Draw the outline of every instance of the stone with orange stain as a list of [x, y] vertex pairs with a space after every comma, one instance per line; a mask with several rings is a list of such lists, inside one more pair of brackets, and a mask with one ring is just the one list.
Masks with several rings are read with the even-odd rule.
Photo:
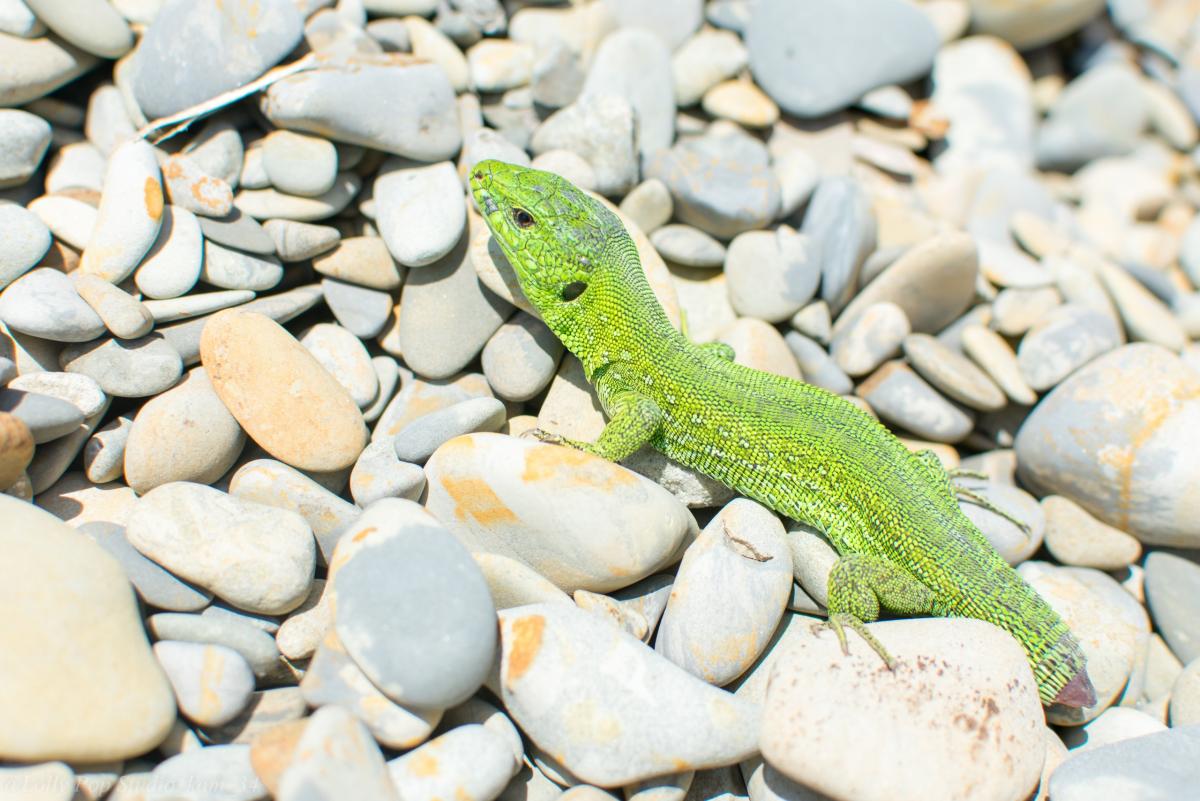
[[765, 649], [786, 608], [793, 582], [792, 559], [783, 525], [773, 513], [751, 500], [738, 498], [721, 510], [684, 554], [660, 624], [655, 650], [682, 668], [716, 686], [725, 685], [745, 672]]
[[157, 237], [163, 217], [163, 196], [160, 170], [152, 147], [144, 140], [134, 139], [120, 146], [110, 156], [95, 227], [83, 253], [80, 270], [115, 284], [125, 280], [132, 274]]
[[313, 707], [335, 704], [349, 711], [366, 725], [378, 742], [390, 748], [399, 749], [413, 748], [426, 740], [440, 721], [443, 712], [437, 709], [411, 709], [394, 702], [380, 692], [350, 658], [332, 626], [326, 632], [300, 684], [300, 688], [306, 702]]
[[601, 617], [573, 606], [545, 603], [500, 611], [501, 642], [500, 695], [509, 714], [521, 729], [579, 780], [603, 787], [621, 786], [657, 776], [733, 764], [756, 752], [759, 720], [759, 705], [737, 698], [694, 677]]
[[606, 592], [633, 584], [667, 563], [696, 526], [690, 512], [665, 489], [628, 469], [580, 451], [497, 434], [478, 433], [452, 439], [435, 452], [425, 467], [428, 479], [427, 508], [471, 550], [497, 554], [522, 562], [568, 593], [578, 589]]
[[255, 678], [247, 661], [236, 651], [223, 645], [163, 640], [154, 644], [154, 653], [172, 685], [181, 712], [194, 723], [201, 726], [221, 726], [235, 718], [246, 706], [254, 689]]
[[1135, 343], [1116, 349], [1087, 364], [1058, 385], [1030, 414], [1019, 431], [1015, 444], [1020, 481], [1038, 495], [1057, 494], [1071, 499], [1102, 521], [1135, 536], [1144, 543], [1188, 547], [1200, 547], [1200, 506], [1192, 489], [1200, 479], [1200, 462], [1193, 456], [1200, 448], [1200, 376], [1176, 355], [1157, 345]]
[[468, 552], [437, 520], [412, 501], [386, 498], [375, 503], [344, 531], [329, 566], [334, 589], [334, 627], [348, 654], [379, 690], [396, 703], [427, 709], [439, 709], [462, 702], [481, 686], [493, 663], [496, 639], [494, 607], [485, 579]]
[[521, 766], [507, 738], [483, 725], [470, 723], [455, 728], [414, 750], [389, 762], [388, 770], [395, 785], [404, 801], [483, 801], [496, 798]]
[[870, 629], [898, 660], [890, 671], [872, 649], [851, 633], [848, 654], [843, 652], [835, 635], [824, 627], [800, 626], [786, 649], [773, 664], [766, 691], [759, 744], [766, 763], [781, 775], [824, 796], [870, 801], [917, 798], [933, 801], [976, 801], [1025, 798], [1037, 787], [1045, 754], [1043, 716], [1035, 682], [1021, 646], [1010, 636], [988, 623], [970, 619], [918, 619], [869, 624]]
[[212, 217], [223, 217], [229, 214], [233, 207], [233, 191], [229, 184], [220, 178], [207, 174], [189, 155], [175, 154], [168, 158], [161, 167], [167, 199], [172, 205], [183, 208], [192, 213]]
[[250, 762], [255, 774], [273, 796], [277, 794], [279, 781], [284, 770], [290, 763], [295, 753], [296, 747], [310, 720], [305, 718], [280, 723], [264, 731], [250, 743]]
[[4, 411], [0, 416], [0, 489], [6, 489], [16, 483], [32, 459], [34, 451], [34, 440], [29, 428], [22, 420]]
[[344, 389], [290, 333], [265, 315], [228, 309], [213, 316], [204, 327], [201, 339], [201, 359], [219, 396], [250, 437], [278, 459], [301, 470], [331, 471], [350, 467], [366, 444], [367, 432], [358, 407]]
[[299, 801], [317, 798], [333, 799], [352, 798], [364, 801], [400, 801], [401, 797], [390, 779], [387, 765], [379, 748], [364, 725], [345, 709], [335, 705], [320, 708], [311, 717], [295, 745], [291, 761], [279, 776], [277, 793], [273, 796], [280, 801]]

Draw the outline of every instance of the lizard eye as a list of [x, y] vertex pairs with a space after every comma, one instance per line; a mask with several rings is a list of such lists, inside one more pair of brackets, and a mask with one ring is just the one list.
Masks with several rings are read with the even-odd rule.
[[587, 286], [584, 282], [576, 281], [565, 286], [562, 291], [562, 299], [567, 302], [572, 301], [580, 296], [586, 290]]
[[527, 229], [533, 226], [535, 221], [531, 215], [526, 210], [519, 208], [512, 209], [512, 217], [515, 224], [522, 229]]

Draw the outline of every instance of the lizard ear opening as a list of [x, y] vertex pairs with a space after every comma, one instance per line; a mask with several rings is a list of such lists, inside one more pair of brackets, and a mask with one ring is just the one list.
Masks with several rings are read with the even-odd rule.
[[561, 295], [563, 300], [568, 302], [577, 299], [586, 289], [588, 285], [583, 282], [577, 281], [569, 284], [563, 287]]

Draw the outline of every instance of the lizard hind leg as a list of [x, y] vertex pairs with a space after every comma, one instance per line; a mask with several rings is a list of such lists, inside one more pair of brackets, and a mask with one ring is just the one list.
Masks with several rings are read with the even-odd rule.
[[901, 614], [926, 614], [932, 611], [934, 600], [933, 592], [902, 569], [885, 558], [867, 554], [852, 553], [841, 557], [832, 567], [829, 577], [827, 626], [836, 633], [844, 654], [849, 652], [844, 628], [849, 627], [862, 637], [883, 660], [890, 670], [894, 667], [895, 661], [884, 647], [867, 628], [865, 623], [877, 620], [882, 607]]

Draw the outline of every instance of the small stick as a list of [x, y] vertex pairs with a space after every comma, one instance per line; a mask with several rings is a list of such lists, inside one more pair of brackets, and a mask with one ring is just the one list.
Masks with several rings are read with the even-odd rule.
[[272, 69], [257, 79], [240, 87], [226, 91], [210, 99], [173, 114], [152, 121], [138, 131], [137, 137], [150, 140], [152, 144], [157, 144], [168, 139], [185, 130], [196, 120], [220, 110], [283, 79], [315, 67], [318, 62], [315, 53], [310, 53], [289, 64]]

